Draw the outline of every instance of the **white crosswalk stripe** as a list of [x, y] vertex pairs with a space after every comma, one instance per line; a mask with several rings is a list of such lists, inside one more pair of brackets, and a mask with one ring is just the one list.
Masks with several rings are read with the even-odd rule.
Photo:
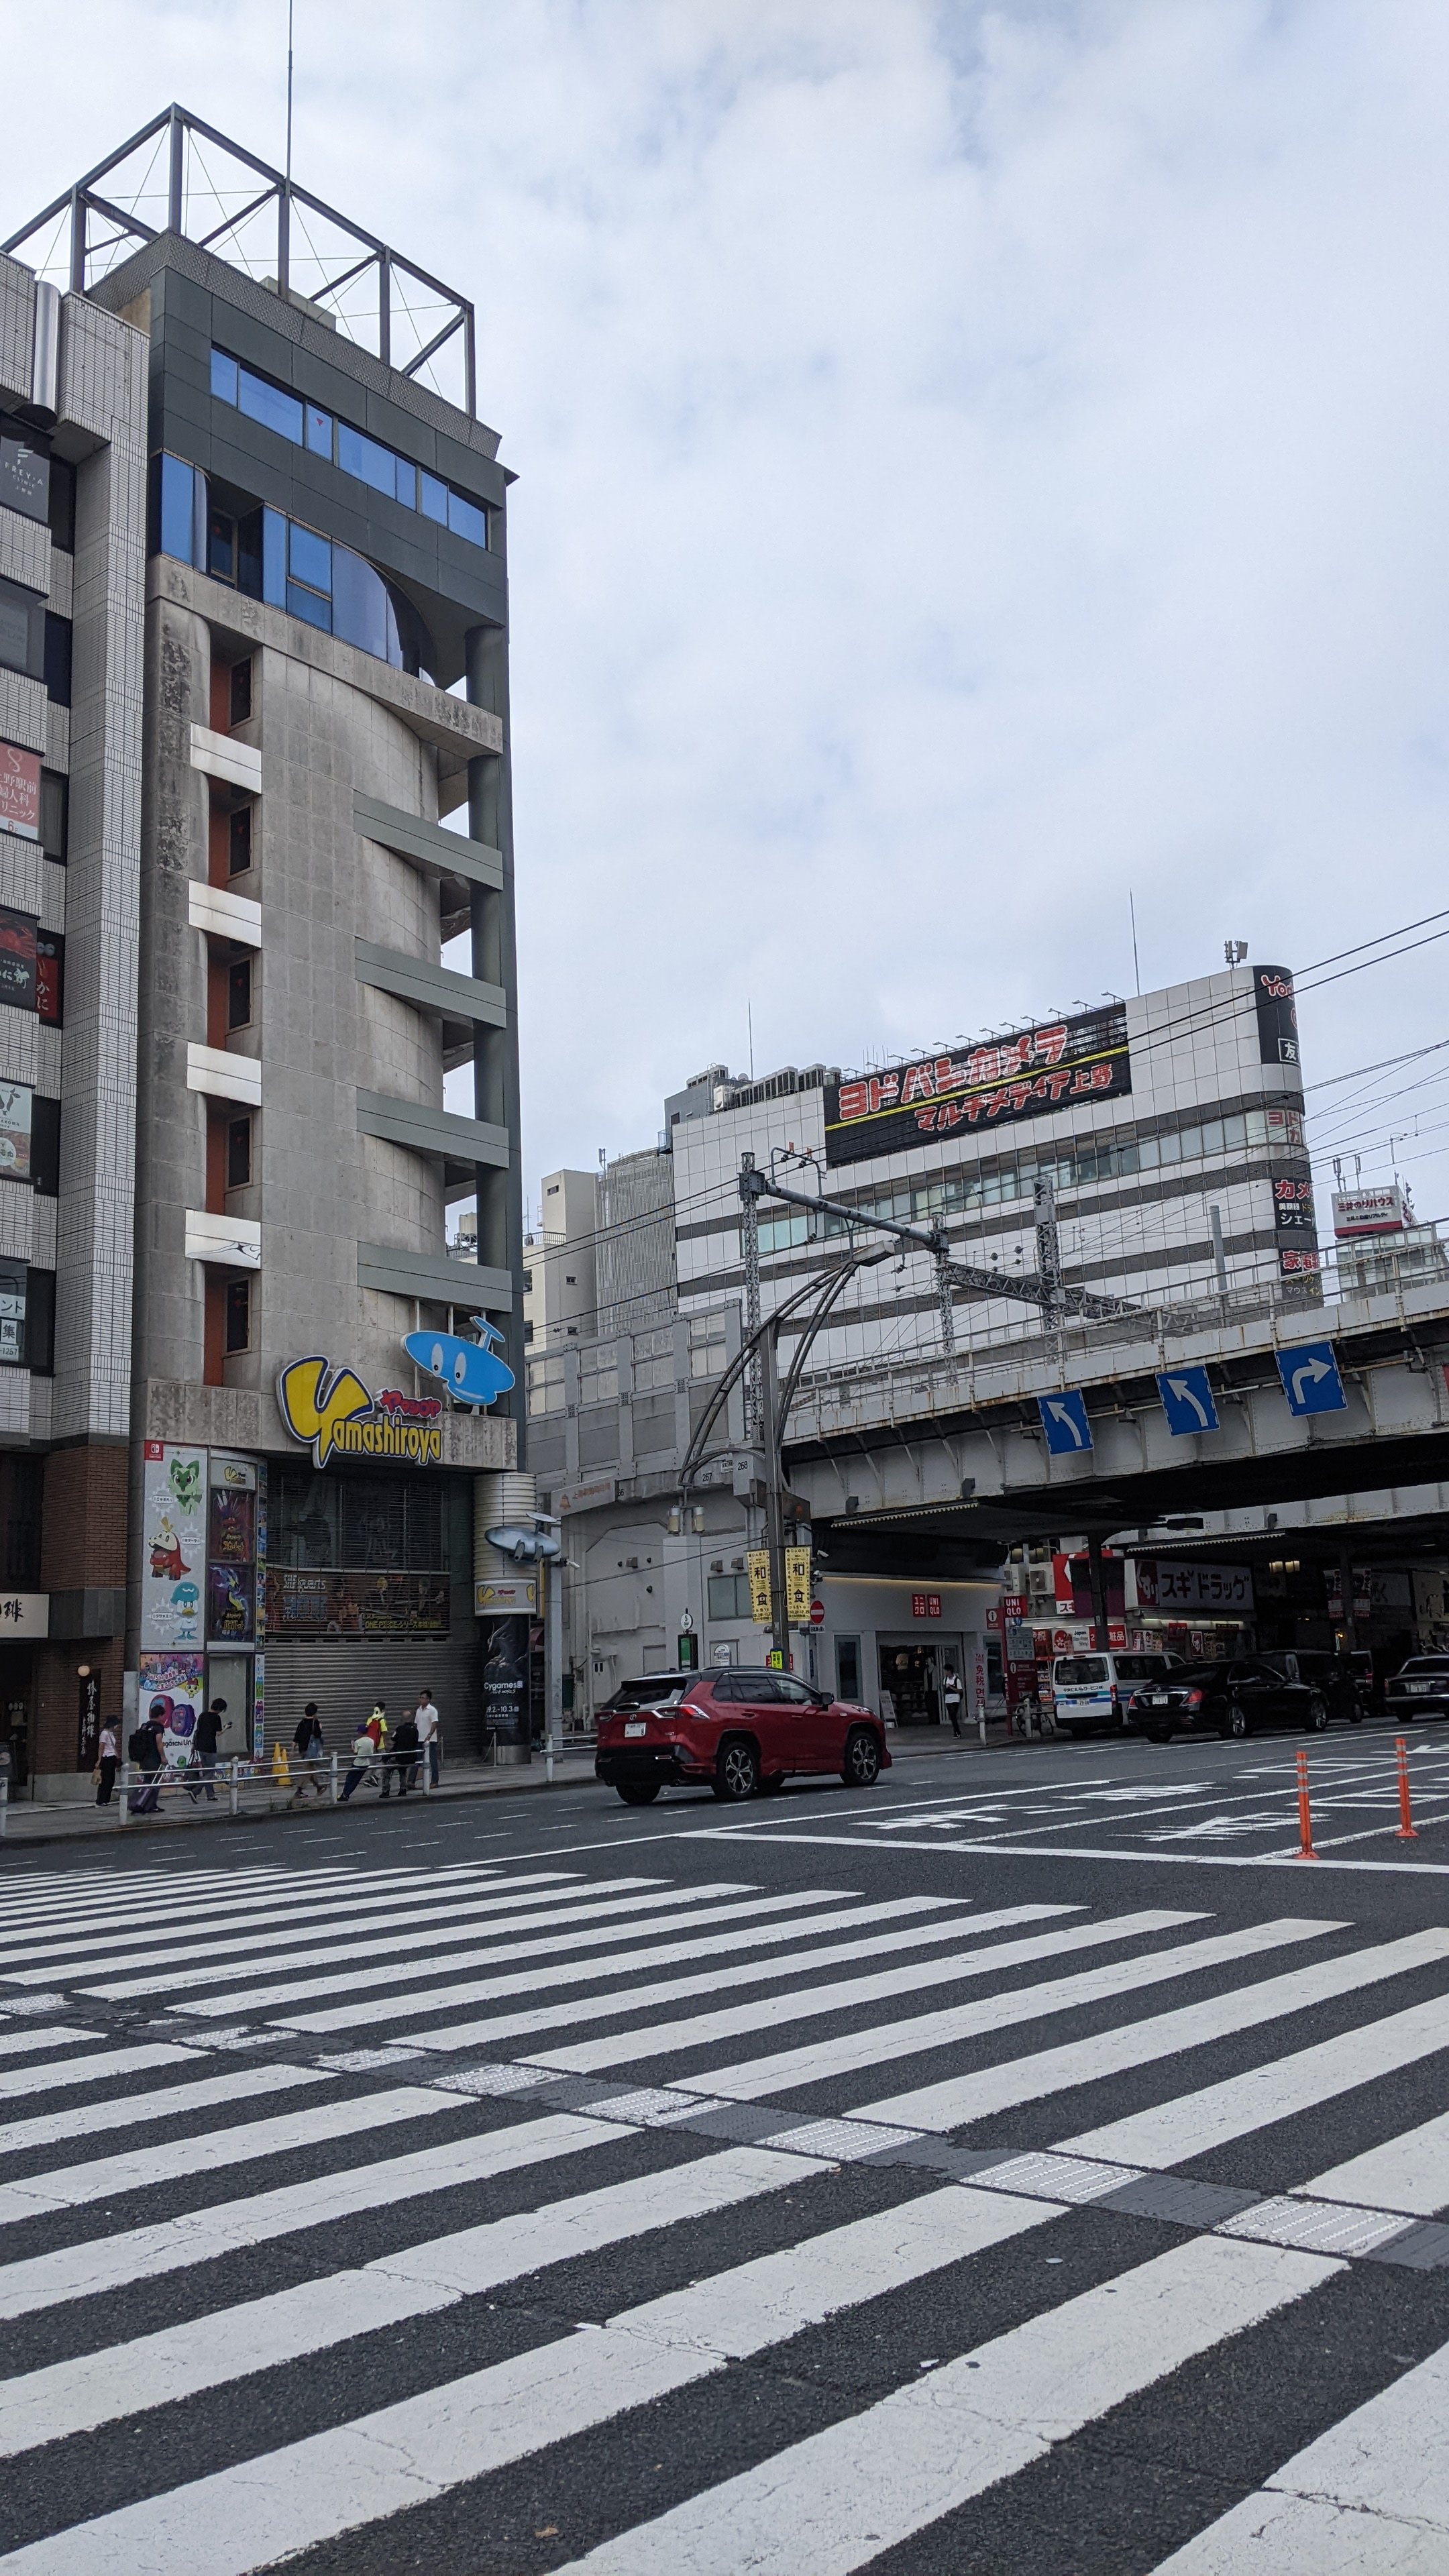
[[[794, 2437], [770, 2450], [768, 2406], [749, 2412], [744, 2469], [632, 2522], [584, 2482], [569, 2576], [845, 2576], [1038, 2465], [1179, 2371], [1240, 2351], [1305, 2302], [1352, 2296], [1377, 2262], [1435, 2264], [1449, 2245], [1449, 2112], [1396, 2120], [1394, 2082], [1449, 2054], [1449, 1931], [1373, 1939], [1329, 1911], [1220, 1925], [1201, 1911], [975, 1902], [979, 1889], [865, 1899], [842, 1887], [615, 1874], [586, 1855], [580, 1867], [69, 1873], [0, 1902], [0, 2224], [0, 2316], [31, 2339], [0, 2387], [0, 2452], [18, 2465], [111, 2424], [134, 2429], [29, 2491], [3, 2570], [94, 2576], [117, 2566], [238, 2576], [468, 2492], [469, 2565], [488, 2539], [487, 2481], [533, 2455], [558, 2455], [638, 2409], [684, 2407], [691, 2391], [813, 2336], [826, 2356], [857, 2314], [934, 2317], [938, 2353], [858, 2371], [792, 2374]], [[1164, 2562], [1161, 2576], [1430, 2576], [1449, 2560], [1449, 2479], [1424, 2431], [1449, 2396], [1446, 2355], [1403, 2372], [1384, 2355], [1381, 2392], [1316, 2437]], [[479, 2363], [426, 2366], [431, 2346], [408, 2343], [426, 2394], [352, 2410], [291, 2438], [249, 2437], [234, 2398], [348, 2346], [364, 2390], [388, 2387], [388, 2356], [446, 2311]], [[185, 2403], [202, 2451], [191, 2474], [144, 2495], [116, 2486], [112, 2460], [146, 2453], [146, 2422]], [[1039, 2265], [1102, 2211], [1139, 2251], [1083, 2291]], [[1327, 2103], [1347, 2105], [1335, 2160], [1311, 2178], [1277, 2135]], [[973, 2342], [969, 2280], [986, 2259], [994, 2282], [1021, 2281], [1016, 2320]], [[1176, 2179], [1205, 2158], [1226, 2178], [1242, 2141], [1255, 2142], [1249, 2187]], [[1012, 2035], [1054, 2018], [1068, 2036], [1023, 2049]], [[871, 2099], [871, 2072], [896, 2063], [910, 2084]], [[1157, 1987], [1195, 1981], [1189, 2003], [1152, 2010]], [[644, 2289], [594, 2308], [637, 2264]], [[1051, 2144], [1022, 2150], [1026, 2105]]]

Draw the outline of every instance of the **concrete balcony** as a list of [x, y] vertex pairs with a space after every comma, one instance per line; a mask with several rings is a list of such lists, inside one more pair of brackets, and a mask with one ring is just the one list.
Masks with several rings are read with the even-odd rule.
[[262, 784], [262, 763], [260, 749], [193, 722], [191, 729], [191, 766], [223, 784], [253, 795], [260, 795]]
[[258, 1271], [261, 1266], [261, 1227], [259, 1221], [188, 1209], [185, 1218], [185, 1251], [187, 1259]]
[[262, 910], [258, 902], [193, 879], [189, 888], [189, 925], [211, 936], [221, 937], [258, 950], [262, 947]]
[[262, 1098], [262, 1068], [259, 1060], [226, 1050], [191, 1042], [187, 1046], [187, 1088], [198, 1092], [253, 1108], [260, 1107]]

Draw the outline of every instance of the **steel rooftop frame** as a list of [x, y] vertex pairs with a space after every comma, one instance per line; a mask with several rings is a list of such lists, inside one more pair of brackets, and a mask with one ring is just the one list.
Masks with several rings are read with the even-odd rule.
[[[141, 245], [162, 238], [161, 231], [98, 192], [98, 184], [154, 137], [169, 130], [168, 231], [190, 240], [183, 221], [186, 136], [194, 133], [225, 152], [265, 182], [259, 194], [237, 214], [214, 228], [195, 246], [205, 248], [276, 201], [276, 281], [283, 299], [306, 309], [374, 267], [377, 274], [378, 357], [391, 367], [393, 270], [445, 299], [454, 310], [441, 329], [398, 372], [412, 378], [459, 331], [463, 340], [466, 412], [477, 419], [475, 312], [473, 304], [342, 214], [180, 105], [173, 103], [0, 245], [0, 252], [14, 256], [45, 226], [70, 209], [70, 292], [87, 292], [89, 262], [96, 251], [113, 249], [117, 235], [101, 245], [88, 240], [88, 218], [92, 213], [119, 227], [121, 236]], [[314, 296], [301, 298], [289, 283], [292, 202], [310, 210], [359, 245], [363, 256]]]

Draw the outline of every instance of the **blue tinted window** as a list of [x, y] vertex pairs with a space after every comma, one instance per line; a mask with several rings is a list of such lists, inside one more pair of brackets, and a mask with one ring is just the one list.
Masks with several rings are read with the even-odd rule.
[[337, 462], [340, 466], [379, 491], [395, 497], [396, 483], [396, 461], [391, 451], [344, 423], [339, 423]]
[[327, 632], [332, 630], [331, 602], [298, 583], [288, 581], [286, 606], [289, 612], [306, 622]]
[[188, 564], [193, 561], [194, 468], [175, 457], [163, 452], [160, 462], [160, 552]]
[[445, 526], [448, 518], [448, 493], [446, 485], [433, 475], [423, 470], [420, 474], [420, 507], [423, 515]]
[[330, 594], [332, 583], [332, 548], [330, 542], [304, 526], [292, 522], [289, 535], [289, 571], [294, 578], [325, 594]]
[[330, 414], [309, 403], [305, 405], [305, 442], [309, 451], [331, 457], [333, 450], [333, 420]]
[[417, 506], [417, 468], [409, 461], [400, 457], [395, 460], [396, 472], [396, 498], [405, 506], [414, 510]]
[[243, 413], [296, 445], [303, 444], [302, 405], [299, 399], [274, 386], [242, 367], [239, 371], [239, 407]]
[[284, 606], [286, 601], [286, 545], [287, 523], [283, 514], [268, 506], [263, 512], [263, 564], [262, 597], [269, 605]]
[[339, 546], [333, 549], [333, 633], [371, 655], [401, 668], [402, 656], [394, 611], [385, 585], [374, 569], [351, 550]]
[[238, 361], [213, 348], [211, 352], [211, 391], [214, 396], [234, 406], [238, 403]]
[[480, 547], [487, 546], [487, 510], [450, 489], [448, 495], [448, 523], [450, 530], [463, 536]]

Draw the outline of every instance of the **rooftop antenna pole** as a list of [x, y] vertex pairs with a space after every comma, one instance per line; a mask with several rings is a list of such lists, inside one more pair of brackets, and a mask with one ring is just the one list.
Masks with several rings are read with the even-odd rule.
[[285, 168], [284, 182], [278, 198], [277, 281], [281, 297], [285, 300], [290, 296], [290, 209], [292, 153], [293, 92], [293, 24], [294, 0], [288, 0], [288, 35]]
[[753, 1084], [755, 1076], [754, 1061], [752, 1011], [752, 1002], [747, 998], [747, 1016], [748, 1032], [750, 1079]]
[[1136, 994], [1140, 998], [1141, 992], [1140, 969], [1135, 911], [1135, 902], [1133, 892], [1129, 888], [1129, 910], [1131, 926]]

